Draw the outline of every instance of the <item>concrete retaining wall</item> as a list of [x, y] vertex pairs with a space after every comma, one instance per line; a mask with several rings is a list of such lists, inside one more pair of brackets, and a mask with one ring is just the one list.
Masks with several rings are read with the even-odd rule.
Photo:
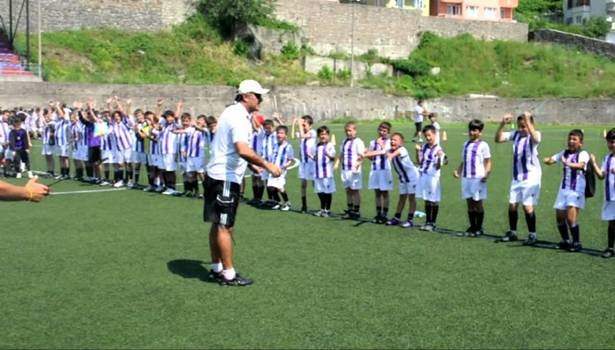
[[612, 59], [615, 59], [615, 44], [602, 40], [594, 39], [579, 35], [554, 30], [540, 29], [542, 30], [537, 30], [530, 33], [529, 37], [531, 41], [554, 43], [567, 46], [572, 47], [592, 53], [606, 56]]
[[[74, 100], [84, 100], [91, 97], [97, 100], [100, 107], [107, 97], [114, 95], [133, 98], [135, 107], [153, 109], [157, 98], [162, 96], [166, 101], [166, 108], [172, 108], [180, 97], [185, 98], [187, 111], [194, 113], [210, 113], [217, 116], [234, 97], [234, 88], [218, 86], [132, 85], [59, 84], [16, 82], [5, 82], [0, 85], [0, 104], [3, 108], [45, 106], [49, 100], [60, 100], [70, 103]], [[410, 98], [387, 95], [378, 90], [317, 87], [274, 87], [262, 106], [262, 111], [266, 116], [278, 111], [285, 116], [297, 116], [309, 113], [318, 121], [350, 116], [357, 119], [389, 119], [401, 116], [414, 109], [415, 101]], [[453, 97], [426, 101], [426, 109], [440, 113], [442, 121], [466, 121], [473, 118], [496, 121], [507, 111], [519, 113], [525, 110], [530, 110], [536, 113], [540, 122], [558, 123], [615, 123], [615, 99], [507, 99], [483, 97]]]

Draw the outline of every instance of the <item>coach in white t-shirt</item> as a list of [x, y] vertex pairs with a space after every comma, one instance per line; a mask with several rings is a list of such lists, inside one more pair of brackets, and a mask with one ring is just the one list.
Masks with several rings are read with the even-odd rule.
[[244, 80], [239, 86], [234, 104], [226, 108], [220, 116], [215, 137], [211, 146], [211, 157], [207, 167], [207, 175], [205, 180], [204, 207], [204, 221], [212, 223], [209, 237], [212, 266], [209, 277], [223, 285], [236, 286], [244, 286], [252, 284], [252, 280], [240, 276], [235, 271], [233, 265], [233, 243], [232, 239], [234, 222], [238, 207], [240, 186], [248, 163], [264, 169], [274, 177], [280, 176], [281, 170], [277, 165], [267, 162], [257, 155], [250, 147], [250, 143], [252, 136], [252, 113], [258, 111], [262, 98], [269, 90], [262, 88], [260, 84], [253, 80]]

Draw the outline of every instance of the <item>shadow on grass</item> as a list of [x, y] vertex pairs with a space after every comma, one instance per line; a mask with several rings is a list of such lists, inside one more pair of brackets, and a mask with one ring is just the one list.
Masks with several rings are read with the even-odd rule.
[[204, 282], [217, 283], [214, 279], [210, 279], [209, 275], [209, 271], [202, 265], [207, 264], [200, 260], [178, 259], [167, 262], [167, 266], [168, 270], [172, 273], [180, 276], [187, 279], [197, 279]]

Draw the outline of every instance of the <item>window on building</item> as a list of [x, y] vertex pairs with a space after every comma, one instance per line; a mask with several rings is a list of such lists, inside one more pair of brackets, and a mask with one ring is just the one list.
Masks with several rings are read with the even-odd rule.
[[469, 17], [478, 17], [479, 15], [479, 7], [477, 6], [472, 6], [468, 5], [467, 7], [466, 5], [466, 15]]
[[461, 14], [461, 7], [458, 5], [448, 4], [447, 9], [447, 14], [451, 16], [460, 16]]
[[487, 7], [486, 6], [484, 10], [485, 12], [485, 16], [486, 18], [495, 19], [497, 18], [497, 8]]
[[568, 17], [569, 18], [566, 18], [565, 22], [567, 23], [565, 24], [571, 25], [573, 23], [573, 19], [572, 17]]
[[582, 16], [576, 16], [575, 21], [575, 23], [580, 24], [582, 23]]

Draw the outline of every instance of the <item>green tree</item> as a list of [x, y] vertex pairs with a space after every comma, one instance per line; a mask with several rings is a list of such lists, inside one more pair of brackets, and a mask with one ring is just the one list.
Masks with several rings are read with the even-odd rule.
[[255, 24], [264, 19], [272, 17], [275, 7], [275, 0], [200, 0], [199, 5], [199, 9], [211, 23], [217, 27], [224, 36], [229, 37], [235, 34], [237, 30], [248, 24]]
[[606, 17], [593, 17], [583, 24], [583, 31], [584, 35], [591, 37], [598, 38], [604, 38], [611, 28], [611, 23], [606, 20]]
[[520, 0], [519, 5], [515, 11], [515, 15], [519, 21], [528, 22], [532, 20], [543, 19], [548, 16], [554, 16], [556, 17], [561, 16], [563, 9], [563, 0]]

